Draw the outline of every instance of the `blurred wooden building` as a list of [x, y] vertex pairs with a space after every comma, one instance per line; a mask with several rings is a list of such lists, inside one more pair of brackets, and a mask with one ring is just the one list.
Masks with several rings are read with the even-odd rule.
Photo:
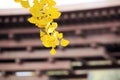
[[[58, 30], [64, 33], [65, 38], [69, 40], [70, 41], [70, 45], [69, 46], [65, 48], [60, 46], [56, 48], [57, 52], [58, 53], [54, 56], [49, 54], [49, 49], [44, 48], [39, 39], [39, 29], [32, 24], [30, 24], [27, 20], [31, 15], [20, 10], [21, 13], [14, 14], [10, 14], [1, 10], [0, 13], [2, 13], [0, 16], [0, 80], [87, 80], [89, 70], [110, 69], [120, 69], [120, 2], [112, 3], [113, 2], [109, 3], [97, 5], [96, 3], [96, 7], [89, 6], [91, 5], [95, 4], [93, 3], [88, 6], [80, 5], [73, 6], [70, 7], [72, 8], [65, 7], [65, 10], [63, 6], [61, 9], [63, 8], [62, 15], [59, 19], [60, 20], [55, 20], [58, 22], [59, 26]], [[26, 76], [17, 76], [18, 74], [22, 74], [26, 72], [30, 74]]]

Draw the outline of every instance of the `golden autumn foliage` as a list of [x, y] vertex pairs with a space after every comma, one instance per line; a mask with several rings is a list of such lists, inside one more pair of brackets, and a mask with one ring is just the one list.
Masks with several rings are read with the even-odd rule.
[[56, 29], [57, 29], [58, 25], [55, 21], [54, 23], [54, 19], [58, 19], [59, 18], [61, 14], [58, 9], [58, 8], [55, 7], [56, 3], [54, 0], [33, 0], [33, 4], [32, 7], [29, 3], [29, 0], [15, 0], [15, 2], [20, 2], [22, 6], [22, 7], [27, 8], [29, 8], [29, 10], [32, 15], [33, 16], [29, 18], [28, 21], [33, 24], [35, 24], [39, 29], [40, 27], [40, 40], [41, 40], [43, 45], [48, 48], [52, 48], [50, 52], [53, 55], [57, 54], [56, 53], [56, 49], [55, 51], [56, 46], [59, 46], [60, 45], [65, 47], [66, 46], [69, 44], [69, 41], [63, 38], [63, 34], [58, 32]]

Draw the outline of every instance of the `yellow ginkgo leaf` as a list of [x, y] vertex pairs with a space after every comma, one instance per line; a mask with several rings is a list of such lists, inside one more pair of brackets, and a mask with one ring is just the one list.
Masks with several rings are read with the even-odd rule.
[[37, 0], [33, 0], [34, 5], [35, 4], [38, 4], [40, 2]]
[[23, 0], [13, 0], [16, 2], [21, 2]]
[[31, 23], [35, 24], [36, 23], [36, 19], [33, 17], [29, 18], [28, 17], [28, 21]]
[[52, 22], [52, 27], [57, 28], [58, 24], [56, 22]]
[[58, 47], [59, 44], [59, 40], [57, 39], [55, 39], [55, 43]]
[[42, 16], [42, 12], [41, 14], [40, 11], [38, 7], [31, 7], [29, 11], [31, 12], [32, 16], [37, 17], [41, 17]]
[[43, 37], [45, 35], [45, 31], [44, 33], [41, 29], [40, 32], [40, 37]]
[[48, 16], [45, 18], [46, 23], [47, 22], [52, 22], [53, 21], [52, 17]]
[[50, 52], [51, 55], [55, 55], [56, 53], [56, 51], [53, 47]]
[[22, 7], [27, 8], [31, 7], [30, 6], [28, 0], [22, 0], [21, 3]]
[[50, 13], [54, 12], [58, 12], [59, 9], [57, 8], [50, 8], [49, 11]]
[[60, 39], [63, 38], [63, 33], [60, 33], [56, 36]]
[[56, 37], [50, 36], [49, 42], [51, 47], [56, 47], [55, 38]]
[[49, 9], [50, 10], [46, 9], [43, 11], [48, 14], [55, 12], [58, 12], [58, 8], [49, 7]]
[[49, 23], [44, 20], [38, 20], [37, 25], [38, 23], [37, 27], [42, 28], [43, 28]]
[[44, 46], [48, 48], [52, 46], [49, 45], [51, 44], [47, 42], [49, 41], [44, 41], [42, 42]]
[[48, 3], [49, 0], [41, 0], [41, 3], [46, 4], [44, 3]]
[[53, 22], [46, 30], [47, 33], [52, 33], [57, 27], [57, 23]]
[[69, 41], [65, 39], [62, 39], [61, 41], [61, 45], [65, 47], [66, 46], [69, 44]]
[[59, 12], [53, 12], [51, 15], [53, 19], [56, 19], [60, 17], [61, 13]]
[[58, 38], [59, 31], [58, 33], [58, 31], [54, 31], [52, 35], [56, 38]]
[[46, 47], [51, 47], [51, 42], [50, 44], [51, 40], [50, 37], [51, 39], [50, 35], [46, 34], [42, 37], [41, 38], [42, 44]]
[[48, 5], [49, 7], [57, 5], [56, 4], [56, 2], [52, 0], [48, 2], [50, 3]]
[[42, 37], [41, 36], [41, 41], [48, 41], [50, 39], [50, 35], [46, 34]]

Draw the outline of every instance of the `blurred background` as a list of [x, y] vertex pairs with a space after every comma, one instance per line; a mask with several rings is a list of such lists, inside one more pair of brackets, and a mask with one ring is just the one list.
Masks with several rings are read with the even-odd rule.
[[27, 19], [31, 16], [28, 10], [29, 9], [23, 9], [19, 3], [15, 3], [14, 0], [0, 0], [0, 80], [120, 80], [120, 0], [54, 0], [57, 2], [57, 6], [60, 10], [62, 13], [61, 17], [58, 20], [54, 20], [57, 21], [59, 25], [58, 29], [59, 31], [64, 33], [64, 37], [70, 41], [70, 45], [69, 46], [64, 48], [64, 47], [59, 46], [56, 48], [57, 52], [57, 54], [53, 56], [49, 54], [50, 49], [44, 48], [39, 39], [39, 29], [35, 26], [27, 21]]

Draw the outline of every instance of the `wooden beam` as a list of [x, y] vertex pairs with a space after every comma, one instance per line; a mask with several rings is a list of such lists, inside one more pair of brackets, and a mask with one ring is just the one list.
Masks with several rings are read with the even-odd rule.
[[18, 64], [22, 63], [21, 62], [21, 61], [18, 57], [16, 60], [15, 58], [15, 63]]
[[40, 40], [38, 39], [34, 39], [24, 40], [26, 39], [20, 41], [10, 40], [2, 40], [1, 39], [0, 44], [1, 49], [2, 47], [7, 48], [14, 48], [17, 47], [15, 48], [19, 47], [17, 48], [22, 47], [26, 47], [24, 48], [37, 46], [42, 46], [42, 44]]
[[[67, 38], [70, 42], [70, 45], [80, 45], [91, 44], [95, 43], [106, 44], [116, 43], [120, 42], [120, 37], [113, 34], [107, 34], [105, 35], [93, 36], [85, 38], [77, 37], [66, 37], [66, 40]], [[32, 47], [38, 47], [43, 46], [40, 40], [38, 39], [26, 39], [28, 40], [24, 39], [19, 41], [11, 40], [0, 40], [0, 47], [3, 48], [15, 48], [19, 47], [17, 48], [22, 47], [29, 47], [27, 46]]]
[[77, 67], [77, 66], [72, 69], [76, 70], [101, 70], [106, 69], [104, 70], [109, 69], [119, 69], [120, 67], [120, 65], [114, 64], [110, 65], [103, 65], [91, 66], [87, 66]]
[[112, 62], [112, 63], [117, 64], [117, 60], [113, 57], [115, 56], [111, 56], [111, 55], [107, 53], [102, 56], [107, 60], [113, 61]]
[[[77, 25], [74, 25], [62, 26], [57, 29], [60, 31], [71, 31], [76, 30], [74, 31], [79, 30], [81, 30], [79, 31], [84, 30], [98, 29], [100, 29], [104, 28], [102, 29], [107, 28], [118, 27], [120, 24], [119, 22], [104, 22], [102, 23], [98, 23], [94, 24], [96, 23], [92, 24], [87, 24], [79, 25], [81, 24]], [[64, 27], [64, 28], [63, 29], [63, 27]]]
[[86, 74], [90, 71], [86, 70], [74, 70], [73, 73], [77, 75], [84, 74]]
[[81, 80], [87, 78], [87, 74], [73, 75], [75, 74], [71, 74], [67, 75], [63, 75], [53, 76], [49, 77], [56, 80], [57, 79], [61, 80], [62, 79], [69, 79], [67, 80], [72, 79], [80, 79]]
[[52, 57], [53, 58], [76, 58], [91, 57], [99, 57], [104, 55], [105, 53], [105, 52], [104, 48], [99, 48], [95, 49], [91, 48], [80, 48], [76, 49], [66, 49], [65, 51], [57, 50], [57, 54], [53, 56], [49, 54], [49, 50], [46, 50], [34, 51], [30, 54], [31, 53], [26, 51], [22, 51], [16, 52], [18, 51], [10, 52], [3, 52], [3, 54], [0, 54], [0, 60], [13, 59], [18, 59], [16, 58], [21, 59], [35, 59], [42, 58], [40, 59], [48, 58], [48, 59]]
[[[53, 80], [53, 79], [56, 80], [54, 79], [55, 77], [51, 77], [51, 79], [49, 79], [49, 77], [48, 76], [44, 76], [44, 77], [37, 77], [37, 76], [8, 76], [8, 77], [0, 77], [0, 80]], [[84, 74], [84, 75], [78, 75], [78, 76], [74, 76], [73, 79], [76, 79], [77, 78], [77, 80], [79, 79], [79, 80], [88, 80], [86, 79], [88, 77], [86, 76], [87, 74]], [[63, 77], [65, 77], [66, 79], [71, 79], [70, 76], [63, 76]], [[62, 79], [62, 76], [58, 76], [59, 78], [61, 78], [60, 80]], [[78, 78], [78, 76], [80, 77]], [[57, 77], [57, 76], [56, 76]], [[57, 79], [58, 79], [58, 78]]]
[[47, 76], [45, 77], [38, 77], [34, 76], [36, 77], [32, 76], [10, 76], [6, 77], [0, 77], [0, 80], [49, 80]]
[[0, 29], [0, 34], [24, 34], [31, 33], [31, 34], [35, 33], [39, 33], [39, 29], [35, 28], [23, 28], [17, 29], [18, 28], [14, 29], [7, 29], [3, 30], [5, 29], [1, 30]]
[[[120, 25], [119, 21], [117, 22], [118, 21], [114, 22], [108, 22], [93, 24], [85, 24], [81, 25], [83, 24], [79, 25], [81, 24], [77, 25], [71, 25], [61, 26], [57, 29], [62, 32], [70, 31], [83, 30], [99, 29], [104, 28], [102, 29], [106, 28], [110, 28], [117, 27]], [[0, 30], [0, 34], [25, 34], [32, 33], [30, 34], [35, 33], [39, 33], [39, 29], [35, 28], [21, 28], [19, 29], [2, 29]]]
[[71, 67], [71, 62], [67, 61], [63, 61], [65, 62], [57, 62], [53, 63], [45, 62], [38, 62], [40, 63], [35, 62], [31, 63], [33, 62], [29, 63], [27, 63], [19, 64], [12, 63], [4, 64], [6, 63], [0, 64], [0, 71], [22, 71], [20, 70], [24, 71], [25, 69], [25, 71], [30, 70], [61, 70], [61, 69], [65, 70], [69, 70]]
[[120, 57], [120, 52], [117, 52], [113, 54], [109, 53], [110, 55], [116, 57]]

